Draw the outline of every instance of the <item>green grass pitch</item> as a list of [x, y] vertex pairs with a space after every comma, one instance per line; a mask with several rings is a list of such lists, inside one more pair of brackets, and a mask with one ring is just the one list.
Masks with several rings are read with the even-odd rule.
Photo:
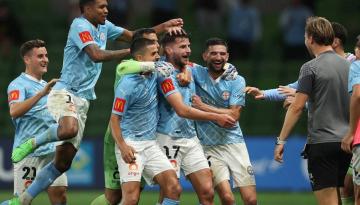
[[[315, 199], [312, 193], [306, 192], [259, 192], [258, 195], [258, 204], [263, 205], [315, 205], [316, 203]], [[100, 191], [79, 191], [69, 190], [68, 193], [68, 205], [89, 205], [93, 199], [103, 193]], [[145, 192], [141, 194], [140, 204], [143, 205], [155, 205], [158, 197], [158, 192]], [[186, 205], [198, 205], [196, 194], [192, 192], [183, 192], [181, 198], [181, 204]], [[41, 194], [33, 201], [32, 205], [45, 205], [50, 204], [46, 194]], [[12, 192], [8, 191], [0, 190], [0, 202], [12, 196]], [[240, 196], [237, 192], [236, 197], [236, 204], [242, 204], [241, 201]], [[216, 196], [215, 200], [215, 204], [220, 204], [218, 197]]]

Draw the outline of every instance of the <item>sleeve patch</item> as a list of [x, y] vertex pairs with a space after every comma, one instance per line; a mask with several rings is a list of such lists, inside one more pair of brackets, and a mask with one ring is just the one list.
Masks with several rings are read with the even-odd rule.
[[161, 88], [164, 94], [166, 94], [171, 91], [175, 90], [175, 88], [171, 79], [168, 79], [164, 80], [161, 84]]
[[14, 90], [10, 92], [8, 98], [8, 102], [10, 102], [14, 100], [18, 100], [20, 96], [18, 95], [20, 95], [19, 90]]
[[84, 31], [80, 33], [79, 32], [79, 36], [82, 42], [82, 43], [86, 43], [92, 41], [93, 41], [93, 39], [89, 31]]
[[124, 110], [124, 106], [125, 108], [126, 101], [125, 99], [117, 98], [116, 99], [114, 104], [114, 108], [113, 109], [118, 112], [123, 112]]

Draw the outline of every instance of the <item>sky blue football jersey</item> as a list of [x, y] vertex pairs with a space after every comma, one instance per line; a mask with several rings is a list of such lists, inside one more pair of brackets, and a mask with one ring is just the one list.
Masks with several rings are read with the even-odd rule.
[[64, 51], [64, 57], [60, 80], [54, 87], [54, 89], [66, 89], [77, 96], [90, 100], [96, 99], [94, 88], [101, 72], [102, 63], [94, 63], [84, 50], [85, 47], [91, 44], [96, 44], [103, 50], [105, 50], [107, 39], [114, 40], [124, 33], [124, 29], [116, 26], [107, 20], [104, 25], [99, 25], [96, 27], [83, 17], [79, 17], [74, 19], [69, 30], [67, 42]]
[[[245, 106], [245, 81], [243, 77], [237, 76], [235, 80], [228, 81], [223, 79], [219, 79], [213, 80], [209, 74], [207, 68], [199, 65], [196, 65], [192, 70], [192, 74], [195, 82], [196, 92], [197, 95], [200, 96], [203, 102], [209, 105], [220, 108], [230, 108], [231, 105], [236, 105]], [[238, 143], [244, 142], [243, 135], [239, 123], [236, 123], [236, 126], [232, 128], [223, 128], [218, 125], [214, 122], [210, 121], [196, 121], [196, 127], [198, 136], [200, 140], [203, 145], [218, 145]]]
[[348, 85], [348, 89], [349, 93], [352, 93], [353, 86], [357, 84], [360, 84], [360, 60], [356, 60], [358, 61], [354, 61], [351, 65], [349, 71]]
[[167, 102], [166, 97], [178, 91], [182, 95], [183, 103], [191, 107], [191, 99], [195, 92], [195, 85], [193, 80], [186, 86], [180, 86], [175, 76], [181, 72], [181, 71], [176, 68], [170, 78], [161, 78], [158, 85], [159, 95], [159, 120], [157, 130], [157, 132], [167, 135], [173, 138], [191, 138], [196, 136], [194, 125], [194, 121], [189, 119], [183, 118], [178, 116], [172, 106]]
[[115, 90], [115, 96], [113, 104], [112, 113], [123, 117], [120, 123], [123, 138], [136, 141], [151, 140], [155, 140], [156, 136], [155, 134], [158, 120], [158, 107], [157, 84], [157, 75], [155, 73], [148, 76], [145, 76], [137, 74], [130, 74], [122, 77]]
[[[33, 137], [46, 131], [52, 124], [57, 123], [51, 115], [47, 108], [47, 96], [44, 96], [27, 112], [22, 116], [16, 118], [12, 118], [13, 123], [15, 127], [15, 137], [13, 147], [14, 148], [18, 146]], [[9, 84], [7, 92], [8, 94], [8, 100], [9, 106], [14, 103], [22, 102], [36, 95], [39, 91], [43, 90], [47, 83], [43, 80], [39, 81], [33, 77], [27, 74], [23, 73], [19, 76]], [[32, 154], [28, 156], [40, 156], [55, 152], [54, 143], [48, 143], [37, 148]]]

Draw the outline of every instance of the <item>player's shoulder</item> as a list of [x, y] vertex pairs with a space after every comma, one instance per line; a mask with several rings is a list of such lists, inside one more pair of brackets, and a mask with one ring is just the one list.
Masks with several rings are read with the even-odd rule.
[[27, 81], [24, 77], [22, 73], [21, 75], [20, 75], [16, 78], [10, 82], [8, 88], [15, 87], [23, 87], [27, 82]]
[[360, 71], [360, 60], [359, 60], [352, 62], [350, 68], [350, 72], [354, 72], [359, 73]]
[[73, 20], [71, 25], [70, 28], [71, 29], [83, 30], [91, 28], [91, 26], [90, 22], [83, 17], [78, 17]]

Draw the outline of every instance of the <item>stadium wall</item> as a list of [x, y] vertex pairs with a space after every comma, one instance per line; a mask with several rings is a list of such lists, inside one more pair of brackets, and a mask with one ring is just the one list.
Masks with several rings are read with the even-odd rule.
[[[301, 159], [300, 153], [305, 143], [305, 136], [291, 136], [285, 147], [284, 159], [284, 163], [280, 164], [273, 160], [273, 153], [275, 136], [253, 136], [251, 137], [245, 137], [251, 160], [254, 168], [257, 185], [257, 190], [262, 191], [310, 191], [310, 186], [306, 169], [306, 160]], [[85, 138], [71, 168], [67, 173], [69, 184], [72, 188], [87, 189], [102, 189], [104, 184], [103, 169], [103, 141], [100, 139], [87, 139]], [[8, 139], [0, 139], [0, 189], [12, 189], [13, 183], [12, 165], [10, 161], [11, 154], [12, 140]], [[184, 190], [188, 191], [192, 190], [191, 185], [183, 176], [180, 180]], [[146, 187], [150, 190], [155, 190], [159, 187]]]

